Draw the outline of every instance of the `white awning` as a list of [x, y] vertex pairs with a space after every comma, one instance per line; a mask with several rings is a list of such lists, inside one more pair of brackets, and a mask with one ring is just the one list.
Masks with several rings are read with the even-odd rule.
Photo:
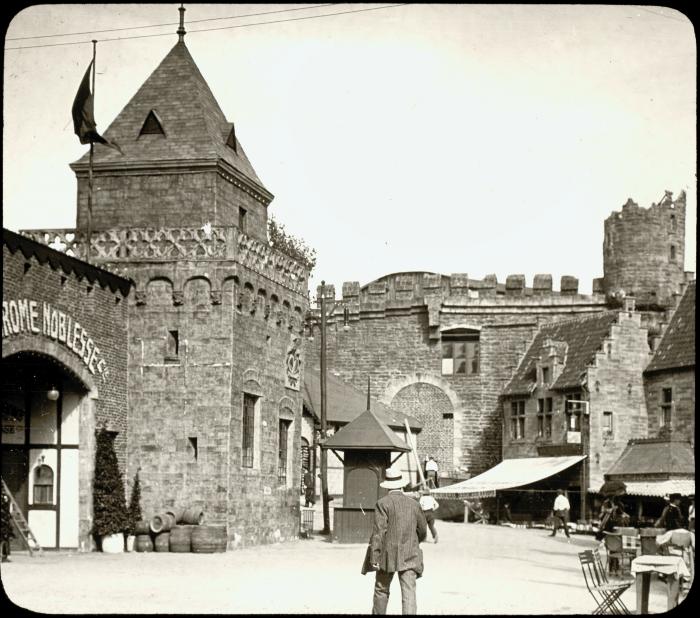
[[579, 455], [578, 456], [521, 458], [517, 459], [506, 459], [487, 471], [473, 478], [449, 486], [436, 489], [431, 492], [438, 498], [470, 498], [495, 496], [497, 491], [523, 486], [552, 476], [566, 469], [583, 460], [587, 456]]
[[691, 479], [670, 479], [672, 480], [654, 481], [624, 481], [627, 495], [638, 496], [647, 496], [660, 497], [674, 493], [678, 493], [684, 496], [695, 495], [695, 481]]

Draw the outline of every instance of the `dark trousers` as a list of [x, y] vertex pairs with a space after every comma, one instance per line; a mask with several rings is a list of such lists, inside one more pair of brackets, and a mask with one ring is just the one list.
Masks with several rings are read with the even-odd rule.
[[567, 518], [561, 515], [557, 515], [555, 514], [553, 518], [553, 530], [550, 536], [555, 536], [559, 527], [562, 527], [567, 537], [570, 537], [566, 520]]
[[[402, 604], [402, 613], [414, 615], [417, 613], [416, 594], [416, 572], [409, 569], [398, 573], [401, 590]], [[390, 588], [394, 573], [380, 570], [376, 572], [375, 586], [373, 600], [372, 614], [386, 614]]]
[[433, 539], [437, 539], [437, 532], [435, 528], [435, 518], [432, 511], [424, 511], [424, 515], [429, 528]]
[[308, 507], [315, 504], [314, 497], [314, 492], [313, 488], [307, 488], [305, 491], [305, 506]]

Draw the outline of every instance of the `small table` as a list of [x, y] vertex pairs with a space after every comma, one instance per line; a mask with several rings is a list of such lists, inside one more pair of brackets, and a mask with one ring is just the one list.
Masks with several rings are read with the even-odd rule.
[[668, 596], [667, 607], [669, 611], [678, 604], [680, 588], [679, 583], [680, 577], [690, 577], [690, 573], [682, 557], [674, 556], [665, 556], [643, 555], [634, 559], [631, 564], [631, 573], [636, 576], [636, 592], [637, 596], [636, 609], [636, 614], [648, 614], [648, 604], [650, 585], [650, 580], [652, 572], [664, 574], [667, 576], [667, 584]]

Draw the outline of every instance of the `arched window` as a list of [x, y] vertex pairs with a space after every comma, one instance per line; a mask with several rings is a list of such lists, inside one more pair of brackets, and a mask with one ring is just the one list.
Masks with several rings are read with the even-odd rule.
[[53, 471], [49, 465], [39, 465], [34, 472], [33, 495], [33, 500], [34, 504], [53, 504], [53, 499], [54, 477]]

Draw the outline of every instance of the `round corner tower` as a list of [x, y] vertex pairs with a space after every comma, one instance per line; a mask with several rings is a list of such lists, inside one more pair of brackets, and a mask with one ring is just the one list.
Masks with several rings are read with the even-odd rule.
[[606, 295], [610, 298], [626, 295], [635, 296], [637, 307], [664, 309], [672, 304], [673, 294], [679, 292], [685, 280], [684, 268], [686, 196], [683, 190], [674, 201], [672, 192], [666, 191], [662, 200], [648, 208], [639, 207], [631, 198], [624, 204], [621, 211], [614, 211], [605, 221], [604, 227], [605, 235], [603, 247], [604, 265], [604, 287]]

